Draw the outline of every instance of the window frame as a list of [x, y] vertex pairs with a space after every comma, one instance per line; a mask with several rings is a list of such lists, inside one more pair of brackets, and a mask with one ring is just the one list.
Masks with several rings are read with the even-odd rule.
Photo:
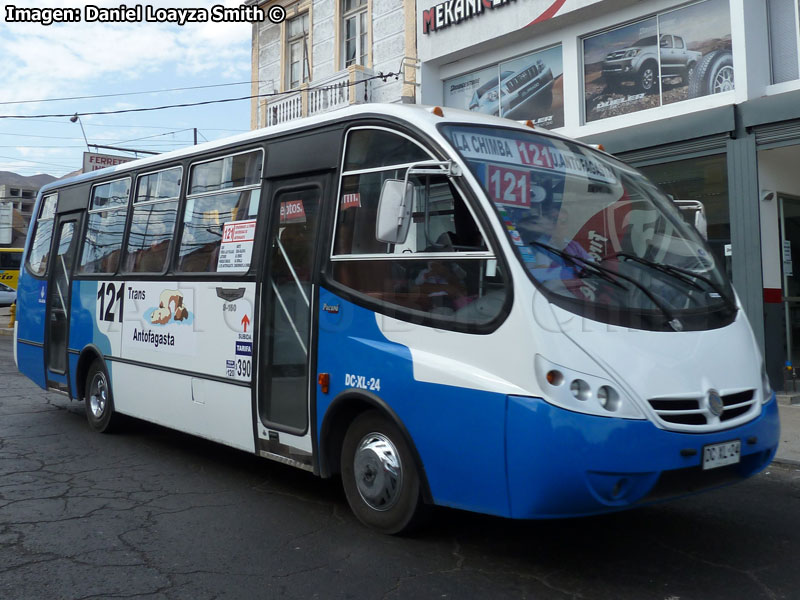
[[[74, 276], [91, 278], [103, 275], [115, 275], [119, 273], [122, 262], [122, 253], [127, 239], [130, 222], [131, 195], [134, 189], [134, 173], [130, 172], [125, 175], [117, 178], [93, 183], [90, 188], [88, 198], [85, 222], [82, 239], [76, 255], [76, 261], [73, 267]], [[88, 272], [83, 270], [82, 260], [88, 237], [89, 228], [92, 214], [111, 211], [125, 212], [125, 222], [123, 228], [120, 245], [120, 254], [115, 269], [111, 271], [104, 271]], [[124, 207], [102, 208], [92, 208], [96, 188], [128, 179], [130, 183], [127, 200]]]
[[[311, 81], [311, 57], [310, 52], [311, 22], [311, 17], [309, 9], [297, 12], [294, 16], [287, 18], [284, 22], [284, 43], [283, 43], [285, 62], [282, 77], [284, 81], [285, 90], [295, 90], [301, 87], [302, 85]], [[297, 42], [301, 42], [302, 57], [301, 58], [301, 76], [297, 85], [293, 85], [292, 80], [291, 67], [293, 63], [291, 61], [291, 45]], [[301, 34], [290, 36], [290, 23], [296, 20], [300, 20], [302, 25], [302, 19], [308, 19], [308, 30], [303, 26]]]
[[418, 141], [406, 134], [395, 129], [379, 126], [364, 125], [349, 128], [345, 134], [334, 209], [333, 232], [329, 253], [330, 262], [360, 260], [402, 260], [458, 258], [465, 259], [497, 259], [496, 253], [492, 251], [487, 233], [470, 202], [468, 202], [462, 189], [452, 180], [455, 188], [487, 245], [487, 250], [478, 252], [426, 252], [399, 254], [379, 253], [349, 254], [334, 254], [339, 216], [339, 204], [341, 200], [342, 186], [343, 179], [348, 176], [372, 173], [407, 168], [417, 163], [402, 163], [362, 169], [355, 169], [347, 171], [344, 168], [348, 142], [351, 132], [361, 130], [381, 130], [404, 138], [416, 145], [427, 154], [430, 160], [438, 160], [432, 152]]
[[[246, 271], [241, 271], [222, 273], [215, 271], [188, 271], [179, 269], [181, 247], [185, 230], [185, 213], [190, 200], [199, 198], [236, 192], [257, 190], [261, 193], [264, 187], [266, 160], [266, 151], [263, 146], [259, 145], [234, 152], [229, 151], [212, 157], [189, 162], [186, 166], [186, 177], [182, 183], [178, 214], [178, 220], [173, 237], [173, 242], [168, 262], [174, 273], [178, 274], [185, 278], [215, 278], [240, 279], [251, 275], [255, 266], [262, 260], [258, 257], [259, 239], [262, 234], [260, 230], [264, 228], [268, 221], [261, 216], [265, 204], [269, 204], [262, 193], [259, 202], [259, 207], [255, 216], [247, 218], [257, 220], [253, 252], [250, 265]], [[257, 183], [245, 186], [234, 187], [190, 194], [191, 179], [193, 168], [199, 165], [254, 152], [261, 152], [260, 176]]]
[[[172, 259], [176, 247], [178, 224], [184, 205], [183, 201], [185, 194], [188, 178], [184, 178], [184, 165], [179, 163], [149, 171], [136, 173], [135, 182], [131, 190], [130, 211], [128, 215], [123, 243], [123, 250], [117, 272], [132, 276], [165, 275], [171, 267]], [[161, 203], [171, 202], [177, 200], [176, 219], [173, 229], [170, 244], [168, 248], [165, 263], [161, 271], [130, 271], [123, 268], [128, 255], [128, 248], [135, 210], [137, 206], [149, 206]], [[180, 169], [180, 176], [178, 193], [177, 197], [136, 202], [139, 186], [143, 178], [158, 173], [171, 170], [176, 168]]]
[[[341, 13], [340, 24], [341, 40], [339, 45], [339, 49], [341, 53], [340, 65], [340, 69], [346, 69], [352, 65], [357, 65], [365, 67], [369, 67], [371, 63], [371, 46], [370, 39], [371, 35], [370, 4], [369, 0], [364, 0], [363, 4], [349, 10], [345, 11], [345, 4], [347, 0], [338, 0]], [[347, 21], [356, 18], [357, 35], [353, 38], [356, 44], [356, 55], [353, 63], [348, 64], [347, 57], [347, 40], [346, 27]], [[361, 15], [364, 15], [364, 31], [361, 31]], [[363, 35], [365, 38], [364, 44], [367, 48], [361, 48]], [[362, 56], [364, 60], [361, 62]]]
[[[336, 196], [333, 200], [331, 209], [333, 213], [326, 235], [330, 235], [330, 245], [322, 268], [323, 282], [340, 296], [373, 312], [425, 327], [431, 327], [454, 332], [482, 335], [492, 334], [504, 323], [511, 311], [514, 301], [514, 280], [508, 258], [492, 228], [491, 216], [479, 210], [480, 200], [469, 186], [455, 179], [451, 181], [486, 243], [487, 250], [479, 253], [463, 252], [445, 252], [404, 254], [358, 254], [334, 255], [343, 177], [348, 175], [381, 171], [404, 166], [392, 165], [366, 169], [344, 170], [349, 132], [363, 129], [382, 130], [405, 138], [421, 148], [432, 160], [457, 159], [444, 150], [445, 146], [432, 142], [426, 147], [422, 140], [398, 128], [388, 127], [386, 122], [379, 124], [360, 124], [348, 127], [343, 138], [340, 167], [337, 174]], [[461, 322], [429, 312], [417, 311], [370, 296], [334, 278], [334, 267], [337, 262], [388, 260], [424, 261], [437, 259], [459, 260], [495, 260], [503, 275], [505, 297], [501, 308], [492, 320], [482, 323]]]
[[[31, 253], [34, 244], [40, 227], [40, 222], [53, 222], [53, 229], [50, 233], [50, 238], [48, 246], [52, 249], [53, 237], [55, 223], [58, 207], [58, 202], [59, 192], [57, 190], [42, 195], [35, 226], [33, 234], [30, 238], [30, 244], [25, 251], [25, 256], [24, 267], [29, 274], [34, 277], [40, 279], [46, 279], [50, 266], [50, 252], [48, 252], [48, 260], [42, 273], [38, 273], [33, 270], [30, 263]], [[47, 201], [51, 197], [55, 197], [55, 203], [52, 217], [43, 217], [41, 216]]]

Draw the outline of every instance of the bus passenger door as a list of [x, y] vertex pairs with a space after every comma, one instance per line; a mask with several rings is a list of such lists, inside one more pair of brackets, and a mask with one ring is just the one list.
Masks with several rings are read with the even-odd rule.
[[45, 356], [47, 379], [47, 387], [62, 391], [68, 391], [68, 342], [71, 281], [72, 268], [79, 239], [81, 213], [59, 215], [56, 222], [53, 249], [54, 255], [48, 281], [46, 307]]
[[283, 180], [273, 185], [271, 229], [266, 247], [265, 276], [261, 285], [261, 335], [258, 383], [258, 423], [259, 451], [261, 455], [311, 470], [311, 435], [309, 423], [309, 402], [312, 386], [310, 379], [313, 336], [314, 302], [317, 291], [313, 276], [318, 237], [317, 233], [321, 202], [327, 181], [327, 177], [307, 177], [302, 179]]

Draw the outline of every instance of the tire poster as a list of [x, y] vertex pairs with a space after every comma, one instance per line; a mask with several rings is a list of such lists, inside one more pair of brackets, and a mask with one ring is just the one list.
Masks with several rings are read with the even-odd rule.
[[730, 16], [728, 0], [707, 0], [587, 38], [583, 39], [584, 67], [585, 121], [589, 122], [734, 89]]
[[550, 129], [564, 126], [563, 97], [563, 68], [561, 46], [537, 52], [487, 68], [444, 81], [444, 106], [470, 110], [517, 120], [531, 119], [536, 126]]

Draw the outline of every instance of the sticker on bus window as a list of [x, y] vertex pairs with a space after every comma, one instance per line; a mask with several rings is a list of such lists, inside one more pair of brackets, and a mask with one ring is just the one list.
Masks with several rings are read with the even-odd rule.
[[341, 203], [341, 209], [345, 210], [349, 208], [357, 208], [361, 207], [360, 193], [351, 193], [343, 195]]
[[280, 204], [280, 224], [295, 223], [306, 223], [306, 214], [304, 208], [303, 201], [299, 199], [283, 202]]
[[256, 226], [256, 219], [228, 222], [224, 223], [223, 230], [217, 265], [217, 272], [239, 272], [248, 270], [251, 262]]

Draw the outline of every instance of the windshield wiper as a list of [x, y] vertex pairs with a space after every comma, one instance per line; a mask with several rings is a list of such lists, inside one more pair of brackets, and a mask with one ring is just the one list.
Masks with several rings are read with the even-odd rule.
[[729, 309], [735, 312], [737, 309], [735, 304], [725, 293], [722, 287], [711, 279], [687, 269], [671, 265], [667, 265], [653, 261], [624, 252], [620, 252], [608, 258], [616, 258], [621, 257], [648, 266], [671, 276], [698, 289], [703, 289], [692, 278], [699, 280], [705, 283], [717, 293]]
[[577, 267], [582, 269], [588, 266], [591, 271], [597, 276], [614, 285], [626, 291], [630, 290], [606, 273], [608, 270], [591, 262], [587, 262], [580, 258], [550, 245], [535, 241], [531, 241], [529, 244], [543, 249], [555, 255], [564, 259], [568, 262]]
[[637, 288], [657, 307], [667, 320], [667, 324], [675, 331], [683, 331], [683, 326], [680, 320], [676, 318], [668, 306], [661, 301], [643, 284], [630, 277], [621, 274], [581, 257], [570, 254], [552, 246], [539, 242], [533, 241], [528, 244], [542, 248], [556, 255], [561, 257], [577, 266], [586, 266], [599, 277], [627, 291], [629, 289], [615, 280], [620, 279], [628, 282]]

